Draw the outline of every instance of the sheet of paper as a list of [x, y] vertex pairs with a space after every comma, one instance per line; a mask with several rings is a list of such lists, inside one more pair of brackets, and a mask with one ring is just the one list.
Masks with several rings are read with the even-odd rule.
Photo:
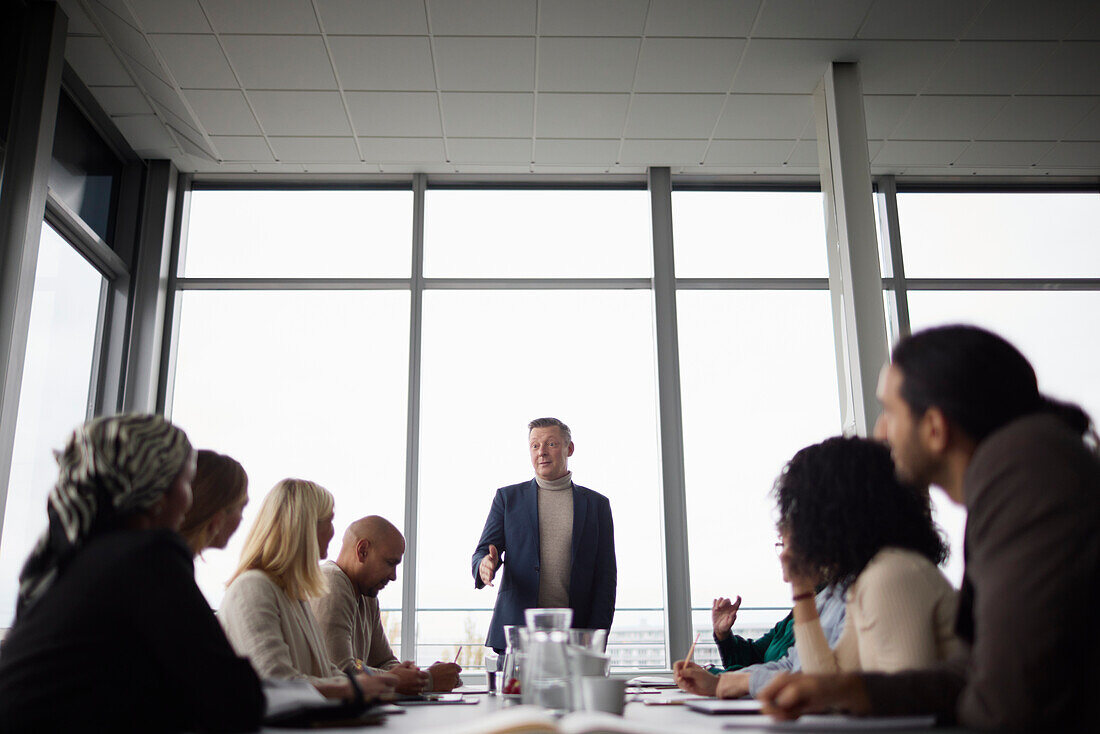
[[263, 690], [266, 701], [266, 715], [271, 716], [309, 706], [324, 705], [326, 700], [314, 687], [304, 680], [263, 680]]
[[742, 699], [726, 700], [706, 699], [704, 700], [690, 701], [686, 704], [691, 710], [709, 714], [759, 714], [761, 710], [761, 702], [751, 699]]

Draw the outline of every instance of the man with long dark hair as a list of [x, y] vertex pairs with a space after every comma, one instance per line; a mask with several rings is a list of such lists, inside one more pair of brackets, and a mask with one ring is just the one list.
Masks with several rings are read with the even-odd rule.
[[939, 485], [956, 502], [968, 507], [964, 577], [955, 631], [969, 645], [966, 657], [929, 671], [882, 674], [846, 674], [831, 676], [783, 676], [760, 693], [767, 711], [780, 718], [837, 707], [859, 714], [935, 714], [942, 720], [980, 728], [1042, 728], [1083, 729], [1100, 719], [1092, 700], [1100, 689], [1100, 629], [1094, 618], [1100, 602], [1100, 470], [1089, 416], [1080, 408], [1042, 396], [1033, 369], [1021, 353], [1001, 337], [976, 327], [952, 326], [922, 331], [898, 343], [878, 389], [883, 411], [875, 434], [889, 443], [899, 476], [910, 481]]

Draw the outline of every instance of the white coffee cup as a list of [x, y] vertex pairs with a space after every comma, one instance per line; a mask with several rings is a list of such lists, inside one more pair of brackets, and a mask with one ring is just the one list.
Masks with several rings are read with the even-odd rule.
[[585, 709], [591, 711], [600, 711], [618, 715], [622, 715], [625, 703], [626, 680], [622, 679], [597, 677], [585, 677], [581, 681]]

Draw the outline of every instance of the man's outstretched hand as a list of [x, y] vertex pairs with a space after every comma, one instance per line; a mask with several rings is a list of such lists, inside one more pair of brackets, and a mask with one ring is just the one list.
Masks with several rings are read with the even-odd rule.
[[489, 586], [493, 586], [493, 581], [496, 572], [500, 564], [499, 554], [495, 545], [489, 545], [489, 553], [482, 560], [479, 566], [479, 576], [484, 585]]

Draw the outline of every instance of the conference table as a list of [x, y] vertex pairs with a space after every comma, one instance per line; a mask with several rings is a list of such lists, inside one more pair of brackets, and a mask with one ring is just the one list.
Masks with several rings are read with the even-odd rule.
[[[380, 724], [367, 727], [329, 728], [333, 732], [352, 732], [377, 731], [433, 734], [477, 734], [498, 734], [503, 730], [499, 727], [502, 711], [514, 711], [515, 703], [500, 696], [483, 693], [465, 693], [466, 700], [476, 700], [475, 704], [435, 704], [399, 707], [402, 712], [389, 714]], [[682, 705], [647, 705], [642, 702], [648, 696], [633, 696], [629, 694], [622, 719], [617, 721], [615, 729], [607, 728], [600, 731], [629, 732], [644, 734], [687, 732], [735, 731], [757, 734], [774, 730], [765, 726], [731, 729], [723, 728], [729, 723], [739, 719], [742, 724], [750, 723], [744, 716], [716, 716], [695, 712]], [[890, 728], [894, 734], [962, 733], [967, 730], [955, 728], [925, 728], [912, 729]], [[262, 731], [271, 734], [299, 731], [317, 731], [313, 729], [294, 730], [269, 728]], [[845, 728], [813, 728], [799, 727], [798, 731], [845, 731]]]

